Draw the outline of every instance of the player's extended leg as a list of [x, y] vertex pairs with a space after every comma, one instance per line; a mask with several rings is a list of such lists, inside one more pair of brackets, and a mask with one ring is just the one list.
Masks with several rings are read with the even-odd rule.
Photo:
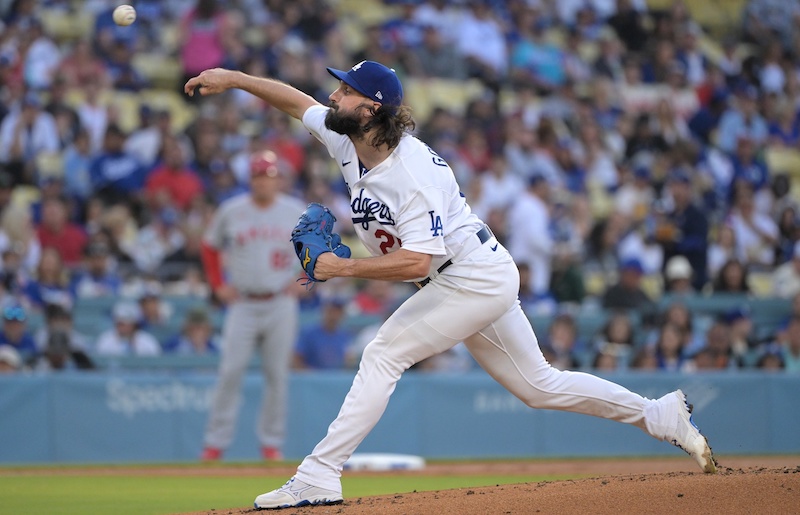
[[292, 297], [280, 296], [264, 304], [259, 321], [260, 331], [264, 336], [261, 348], [261, 365], [266, 383], [266, 391], [261, 404], [259, 417], [257, 423], [257, 432], [260, 443], [263, 447], [280, 449], [284, 442], [286, 426], [288, 385], [291, 363], [292, 350], [297, 339], [298, 325], [298, 302]]
[[252, 355], [258, 329], [257, 318], [253, 312], [254, 307], [252, 303], [238, 302], [230, 306], [223, 325], [221, 354], [218, 375], [212, 399], [205, 437], [205, 445], [210, 448], [225, 449], [232, 443], [241, 397], [241, 382]]
[[689, 453], [706, 472], [715, 472], [714, 461], [707, 443], [691, 421], [682, 392], [673, 392], [657, 400], [647, 399], [617, 384], [587, 373], [558, 370], [550, 366], [540, 351], [536, 337], [525, 314], [517, 303], [502, 316], [475, 335], [466, 340], [465, 344], [478, 363], [498, 382], [531, 407], [575, 412], [609, 419], [637, 426], [656, 438], [674, 443]]
[[[357, 374], [337, 417], [329, 427], [327, 434], [301, 464], [294, 478], [280, 489], [258, 496], [255, 502], [257, 507], [265, 508], [293, 506], [303, 503], [329, 503], [342, 499], [340, 479], [342, 466], [379, 420], [402, 373], [413, 364], [450, 348], [501, 315], [516, 296], [516, 291], [506, 294], [482, 288], [463, 288], [455, 282], [442, 281], [429, 284], [410, 298], [383, 324], [376, 337], [365, 349]], [[502, 263], [488, 264], [482, 269], [466, 266], [462, 272], [466, 274], [491, 272], [493, 266], [502, 271]], [[483, 286], [483, 280], [479, 278], [474, 286]], [[465, 312], [471, 314], [467, 322], [464, 316]]]

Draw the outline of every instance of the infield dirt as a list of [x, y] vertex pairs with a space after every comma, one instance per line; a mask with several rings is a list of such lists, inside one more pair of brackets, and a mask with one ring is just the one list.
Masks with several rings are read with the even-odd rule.
[[[249, 508], [214, 510], [183, 515], [229, 515], [278, 513], [282, 515], [409, 515], [566, 514], [714, 514], [800, 514], [800, 457], [786, 457], [751, 457], [719, 458], [720, 468], [717, 475], [706, 475], [693, 469], [694, 463], [689, 460], [665, 459], [637, 460], [570, 460], [559, 462], [515, 462], [429, 465], [424, 471], [394, 472], [390, 474], [444, 475], [497, 474], [571, 474], [592, 476], [584, 479], [531, 483], [438, 491], [403, 493], [371, 497], [346, 498], [342, 505], [296, 508], [274, 511]], [[247, 474], [254, 473], [258, 470], [213, 468], [204, 469], [209, 474], [232, 473]], [[348, 475], [390, 473], [352, 472]], [[294, 472], [294, 468], [286, 468], [287, 478]], [[270, 467], [270, 474], [277, 471]]]

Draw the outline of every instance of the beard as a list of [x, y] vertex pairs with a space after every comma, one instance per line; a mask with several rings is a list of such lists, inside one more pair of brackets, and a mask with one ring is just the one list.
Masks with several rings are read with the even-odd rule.
[[338, 108], [331, 106], [325, 118], [325, 125], [328, 129], [345, 136], [358, 136], [363, 133], [363, 129], [360, 123], [359, 116], [355, 113], [340, 113]]

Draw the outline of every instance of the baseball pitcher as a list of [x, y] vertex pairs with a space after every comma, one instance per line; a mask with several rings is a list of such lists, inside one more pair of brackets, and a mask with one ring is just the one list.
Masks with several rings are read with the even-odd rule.
[[432, 149], [409, 133], [415, 127], [408, 108], [402, 104], [403, 88], [394, 71], [376, 62], [363, 61], [347, 71], [327, 69], [339, 82], [327, 108], [293, 87], [277, 81], [219, 69], [207, 70], [185, 84], [186, 93], [212, 94], [239, 87], [300, 120], [325, 145], [341, 171], [350, 191], [352, 224], [372, 257], [353, 259], [339, 255], [323, 230], [317, 243], [295, 241], [295, 252], [308, 248], [315, 265], [305, 268], [312, 281], [343, 277], [416, 282], [420, 289], [390, 316], [364, 351], [357, 375], [339, 413], [327, 433], [284, 486], [256, 497], [255, 508], [277, 508], [343, 502], [340, 475], [344, 464], [381, 417], [402, 373], [414, 364], [463, 341], [478, 363], [495, 379], [530, 407], [576, 412], [632, 424], [656, 438], [673, 443], [689, 453], [706, 473], [717, 470], [707, 441], [692, 422], [684, 394], [679, 389], [656, 400], [647, 399], [613, 383], [588, 374], [555, 369], [544, 359], [532, 328], [517, 299], [520, 278], [512, 257], [468, 206], [447, 163]]

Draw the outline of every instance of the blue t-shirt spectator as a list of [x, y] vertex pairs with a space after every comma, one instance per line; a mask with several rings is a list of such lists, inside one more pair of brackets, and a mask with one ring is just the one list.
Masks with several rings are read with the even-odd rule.
[[27, 331], [27, 314], [24, 308], [16, 304], [5, 307], [2, 312], [2, 318], [3, 326], [0, 332], [0, 346], [7, 345], [15, 349], [24, 363], [29, 363], [37, 356], [37, 349], [35, 341], [32, 335]]
[[325, 369], [340, 369], [346, 367], [346, 351], [354, 336], [350, 332], [342, 328], [340, 324], [344, 316], [345, 301], [338, 299], [323, 299], [322, 321], [301, 331], [295, 350], [295, 363], [298, 368]]

